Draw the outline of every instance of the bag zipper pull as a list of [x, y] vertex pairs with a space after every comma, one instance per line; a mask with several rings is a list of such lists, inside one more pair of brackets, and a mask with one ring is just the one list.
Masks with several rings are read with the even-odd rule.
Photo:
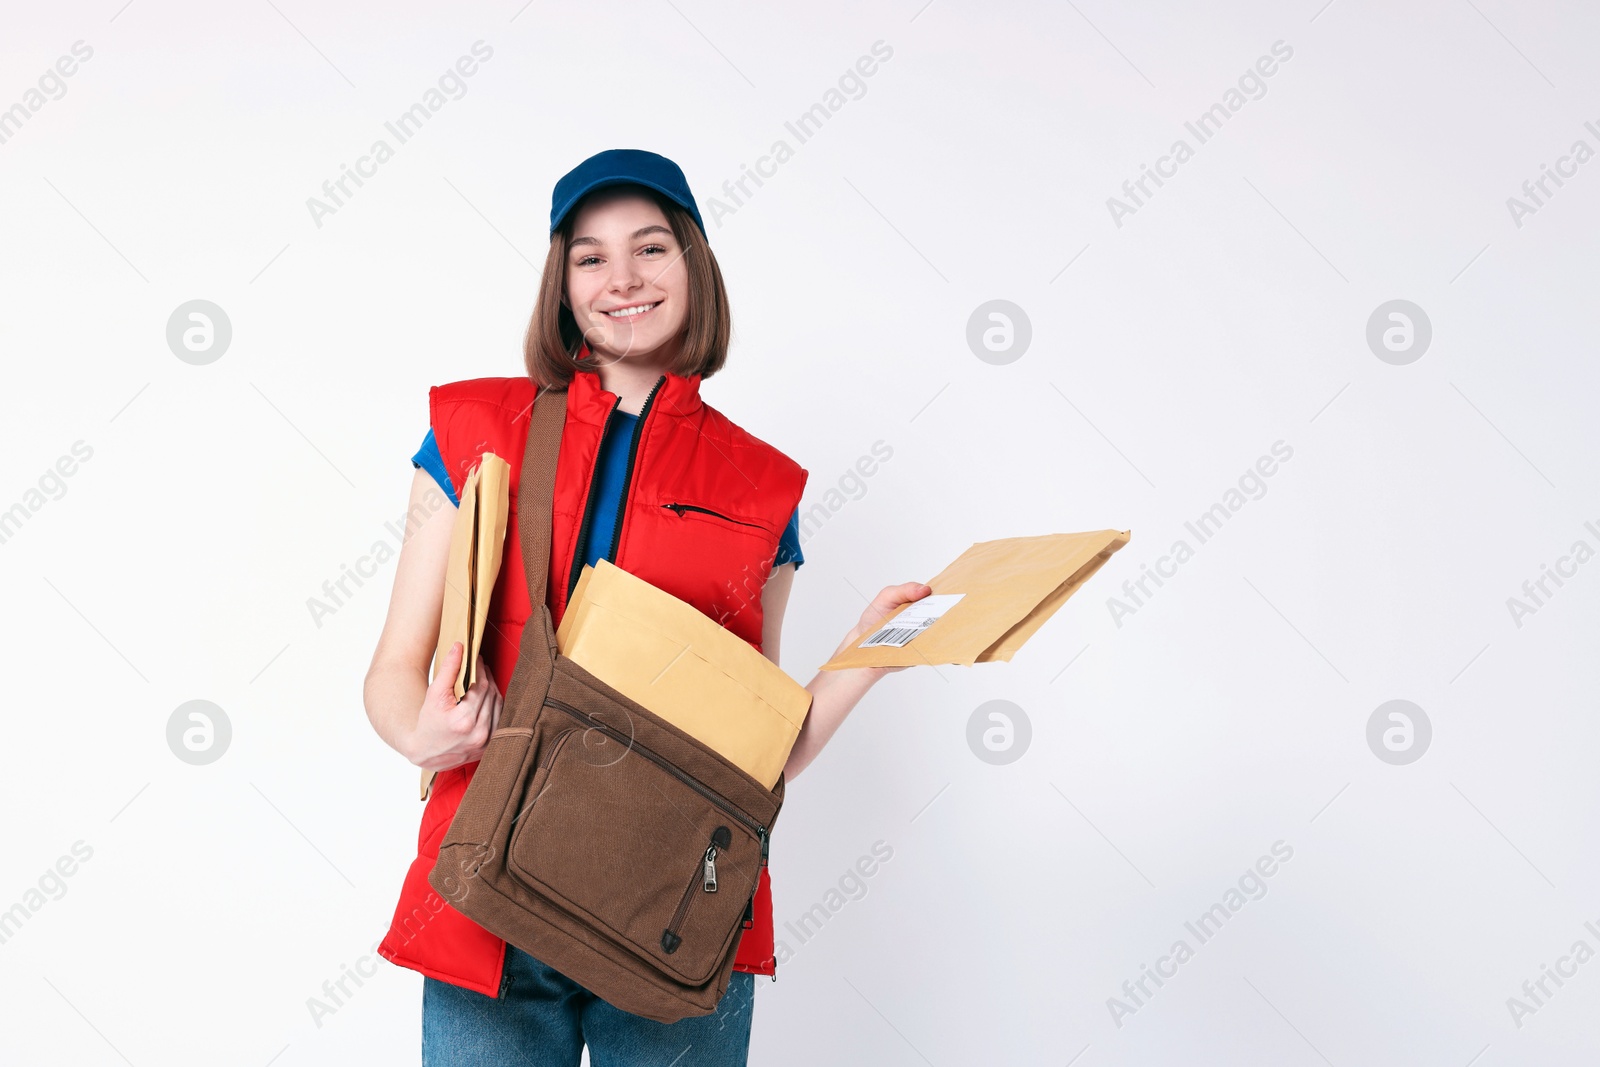
[[717, 847], [713, 842], [706, 850], [704, 862], [703, 887], [704, 891], [709, 893], [717, 890], [715, 862]]

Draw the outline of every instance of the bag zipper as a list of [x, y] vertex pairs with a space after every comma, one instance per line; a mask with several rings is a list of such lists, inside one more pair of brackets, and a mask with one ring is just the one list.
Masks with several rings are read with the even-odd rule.
[[746, 826], [759, 839], [761, 866], [767, 866], [769, 851], [767, 828], [746, 815], [723, 797], [662, 757], [610, 725], [582, 710], [556, 698], [546, 696], [546, 703], [572, 715], [594, 728], [624, 743], [679, 779]]
[[681, 945], [680, 931], [693, 900], [697, 898], [696, 881], [701, 882], [701, 893], [716, 892], [715, 860], [719, 846], [726, 848], [731, 842], [731, 833], [726, 826], [718, 826], [712, 835], [711, 841], [697, 866], [696, 875], [686, 889], [668, 925], [663, 932], [661, 943], [664, 952], [671, 955]]
[[532, 790], [532, 782], [539, 779], [548, 769], [572, 735], [578, 732], [575, 727], [558, 735], [540, 756], [531, 778], [529, 787], [534, 797], [516, 813], [510, 821], [514, 824], [532, 807], [542, 793], [543, 781], [539, 790]]
[[664, 503], [659, 506], [673, 510], [681, 518], [685, 511], [693, 511], [711, 515], [732, 523], [765, 529], [760, 524], [738, 520], [710, 509], [691, 504], [677, 503]]

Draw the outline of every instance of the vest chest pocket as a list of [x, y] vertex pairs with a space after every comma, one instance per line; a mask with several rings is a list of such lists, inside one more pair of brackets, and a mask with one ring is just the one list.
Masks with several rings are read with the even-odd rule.
[[665, 542], [679, 551], [692, 553], [695, 558], [708, 564], [732, 585], [738, 586], [752, 579], [757, 587], [766, 581], [778, 545], [779, 532], [760, 521], [728, 509], [674, 500], [658, 505], [663, 518], [655, 525]]
[[715, 522], [745, 527], [751, 532], [770, 535], [770, 532], [766, 526], [757, 522], [741, 519], [707, 507], [683, 502], [667, 502], [659, 505], [681, 518], [704, 516]]
[[762, 516], [740, 509], [735, 502], [664, 494], [653, 503], [638, 506], [639, 518], [650, 512], [650, 520], [631, 535], [651, 542], [649, 560], [633, 559], [636, 575], [702, 609], [709, 617], [753, 643], [761, 638], [760, 596], [771, 572], [781, 533]]

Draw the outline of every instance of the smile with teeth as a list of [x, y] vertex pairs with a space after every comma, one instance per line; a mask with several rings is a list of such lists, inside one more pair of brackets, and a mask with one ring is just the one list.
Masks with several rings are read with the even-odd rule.
[[660, 301], [606, 312], [607, 316], [617, 319], [630, 318], [650, 311], [659, 305]]

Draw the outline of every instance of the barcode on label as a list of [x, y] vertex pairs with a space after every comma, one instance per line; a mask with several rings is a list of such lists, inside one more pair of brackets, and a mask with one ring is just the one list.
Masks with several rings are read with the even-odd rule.
[[863, 648], [885, 646], [902, 647], [930, 626], [937, 619], [927, 618], [918, 620], [915, 624], [907, 626], [887, 626], [872, 634], [857, 647]]

